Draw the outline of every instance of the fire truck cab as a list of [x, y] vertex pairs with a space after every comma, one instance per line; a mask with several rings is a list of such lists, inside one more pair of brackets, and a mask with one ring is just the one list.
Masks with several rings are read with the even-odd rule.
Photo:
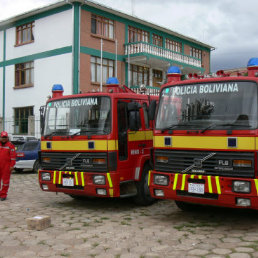
[[151, 204], [154, 200], [150, 195], [148, 185], [148, 175], [150, 168], [150, 155], [153, 144], [153, 121], [149, 120], [148, 111], [150, 101], [157, 101], [158, 97], [141, 94], [137, 94], [125, 86], [120, 86], [116, 78], [112, 77], [107, 80], [106, 92], [93, 92], [82, 94], [63, 96], [63, 89], [61, 85], [53, 85], [53, 97], [48, 100], [41, 118], [43, 122], [42, 129], [40, 161], [39, 180], [40, 186], [43, 191], [62, 192], [76, 198], [83, 196], [110, 197], [126, 197], [133, 196], [136, 202], [143, 205]]
[[245, 208], [258, 209], [258, 169], [257, 165], [258, 159], [258, 104], [257, 100], [258, 90], [258, 58], [251, 58], [248, 63], [248, 73], [234, 76], [219, 71], [215, 77], [191, 76], [186, 80], [181, 80], [180, 69], [176, 67], [170, 68], [168, 72], [168, 82], [161, 87], [159, 104], [155, 121], [154, 138], [154, 169], [150, 172], [149, 185], [151, 194], [154, 198], [175, 200], [178, 207], [184, 210], [193, 208], [197, 204], [221, 206], [235, 208]]

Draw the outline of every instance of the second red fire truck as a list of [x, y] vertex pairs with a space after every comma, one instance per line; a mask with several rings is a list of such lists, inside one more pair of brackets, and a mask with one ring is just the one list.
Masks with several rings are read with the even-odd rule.
[[173, 66], [168, 72], [168, 83], [162, 86], [154, 131], [154, 169], [150, 172], [149, 185], [151, 194], [154, 198], [175, 200], [177, 205], [182, 209], [192, 209], [196, 204], [224, 206], [225, 207], [258, 209], [258, 104], [257, 100], [258, 92], [258, 58], [251, 58], [248, 63], [248, 75], [239, 74], [235, 76], [231, 76], [220, 70], [215, 78], [195, 76], [182, 81], [179, 68]]

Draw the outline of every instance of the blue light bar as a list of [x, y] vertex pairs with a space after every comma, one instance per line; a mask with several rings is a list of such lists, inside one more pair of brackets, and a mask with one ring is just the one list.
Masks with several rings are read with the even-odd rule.
[[168, 68], [167, 74], [181, 74], [181, 71], [179, 67], [175, 66], [172, 66]]
[[116, 85], [117, 84], [118, 86], [119, 82], [118, 79], [115, 77], [109, 77], [106, 82], [106, 84], [115, 84]]
[[63, 86], [60, 84], [54, 84], [52, 88], [52, 92], [57, 91], [64, 91]]
[[248, 62], [247, 67], [258, 66], [258, 58], [251, 58]]

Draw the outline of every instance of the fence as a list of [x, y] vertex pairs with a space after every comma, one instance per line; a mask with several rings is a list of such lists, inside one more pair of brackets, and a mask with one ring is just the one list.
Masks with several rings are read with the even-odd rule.
[[3, 127], [3, 118], [0, 118], [0, 130], [2, 131], [3, 129], [9, 133], [10, 134], [11, 134], [32, 135], [38, 137], [36, 138], [40, 138], [40, 121], [39, 117], [31, 116], [30, 116], [26, 119], [21, 119], [15, 120], [13, 117], [5, 118], [4, 125]]

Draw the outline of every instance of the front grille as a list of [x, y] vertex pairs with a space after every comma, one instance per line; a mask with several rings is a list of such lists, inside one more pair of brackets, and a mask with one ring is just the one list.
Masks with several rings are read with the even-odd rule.
[[[164, 172], [179, 173], [183, 171], [186, 173], [220, 176], [243, 177], [254, 177], [254, 160], [255, 160], [253, 152], [236, 152], [228, 151], [230, 152], [212, 151], [192, 151], [170, 150], [155, 150], [155, 170], [158, 171]], [[233, 167], [232, 162], [237, 159], [252, 160], [252, 167], [246, 168]], [[168, 157], [168, 163], [161, 162], [157, 162], [157, 156]], [[216, 153], [206, 160], [198, 164], [198, 161], [203, 159], [212, 153]], [[226, 162], [229, 165], [225, 165]], [[192, 166], [191, 170], [189, 168]], [[196, 166], [192, 165], [196, 164]]]
[[[98, 152], [90, 153], [83, 153], [82, 151], [78, 157], [74, 158], [78, 153], [78, 152], [69, 153], [63, 152], [41, 152], [41, 165], [42, 169], [49, 170], [60, 170], [79, 171], [83, 171], [88, 172], [86, 171], [95, 172], [107, 172], [107, 153], [96, 153]], [[105, 164], [93, 164], [93, 158], [96, 159], [101, 159], [105, 158], [106, 162]], [[43, 162], [44, 158], [48, 158], [46, 159], [50, 162]], [[73, 158], [72, 162], [69, 161]]]

